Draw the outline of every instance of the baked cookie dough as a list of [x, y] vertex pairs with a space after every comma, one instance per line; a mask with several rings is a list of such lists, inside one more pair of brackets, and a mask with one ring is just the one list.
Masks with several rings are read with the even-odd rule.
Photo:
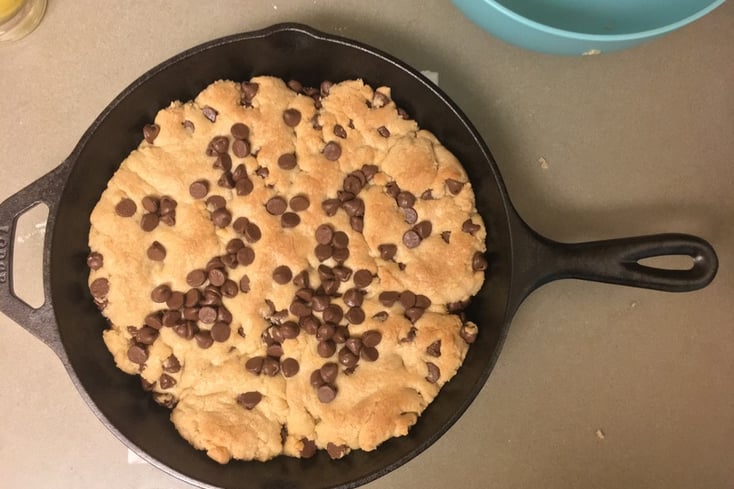
[[477, 332], [475, 324], [463, 321], [460, 311], [482, 285], [487, 262], [484, 257], [486, 230], [476, 209], [472, 186], [458, 160], [429, 132], [423, 129], [392, 101], [389, 87], [372, 88], [359, 80], [323, 84], [317, 89], [263, 75], [242, 83], [215, 81], [190, 102], [173, 102], [143, 128], [143, 141], [122, 163], [91, 214], [89, 280], [90, 293], [110, 324], [103, 337], [119, 369], [138, 376], [157, 402], [172, 409], [171, 419], [183, 438], [221, 464], [234, 459], [265, 461], [279, 455], [310, 457], [320, 448], [339, 459], [353, 449], [372, 450], [391, 437], [405, 435], [442, 387], [456, 372]]

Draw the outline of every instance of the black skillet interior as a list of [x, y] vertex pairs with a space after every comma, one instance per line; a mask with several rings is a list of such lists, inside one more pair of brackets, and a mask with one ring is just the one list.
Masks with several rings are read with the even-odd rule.
[[[66, 365], [80, 392], [105, 425], [144, 458], [175, 476], [201, 486], [269, 488], [355, 487], [380, 476], [408, 461], [430, 445], [453, 424], [473, 400], [485, 382], [497, 356], [511, 311], [507, 308], [511, 273], [510, 206], [495, 164], [477, 132], [449, 99], [416, 71], [389, 56], [358, 43], [329, 36], [299, 25], [283, 24], [260, 31], [217, 40], [178, 55], [142, 76], [112, 102], [83, 138], [71, 156], [74, 164], [60, 202], [53, 235], [50, 265], [51, 291], [58, 327], [68, 361]], [[467, 317], [478, 324], [481, 332], [457, 376], [448, 383], [408, 436], [388, 441], [372, 453], [358, 451], [339, 461], [331, 461], [324, 452], [307, 461], [281, 457], [268, 462], [233, 462], [223, 467], [194, 449], [179, 436], [168, 419], [170, 411], [155, 404], [141, 389], [138, 380], [117, 370], [100, 336], [107, 324], [92, 303], [86, 284], [87, 239], [90, 212], [116, 169], [128, 153], [140, 143], [143, 125], [152, 121], [157, 111], [176, 99], [189, 100], [215, 79], [245, 80], [259, 74], [270, 74], [317, 87], [321, 81], [361, 78], [373, 86], [388, 85], [393, 89], [393, 99], [425, 128], [431, 130], [464, 164], [477, 196], [477, 206], [489, 229], [490, 263], [487, 282], [466, 313]]]

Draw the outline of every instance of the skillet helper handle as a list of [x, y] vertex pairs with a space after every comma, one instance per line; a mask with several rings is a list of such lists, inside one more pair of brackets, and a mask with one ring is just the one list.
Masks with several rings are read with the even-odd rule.
[[[12, 319], [50, 347], [58, 356], [64, 353], [57, 327], [50, 292], [50, 246], [57, 209], [71, 166], [71, 160], [66, 160], [56, 168], [8, 198], [0, 204], [0, 311]], [[19, 217], [39, 203], [45, 204], [48, 208], [43, 254], [43, 284], [44, 302], [39, 308], [34, 308], [25, 303], [15, 294], [13, 284], [14, 275], [13, 262], [16, 228]]]
[[[718, 260], [715, 252], [710, 244], [701, 238], [684, 234], [659, 234], [653, 235], [570, 244], [555, 242], [538, 235], [534, 235], [541, 250], [539, 263], [540, 271], [537, 286], [555, 279], [572, 278], [672, 292], [686, 292], [701, 289], [710, 283], [715, 276], [718, 268]], [[692, 266], [687, 269], [668, 269], [644, 265], [638, 262], [647, 258], [684, 255], [692, 258]]]

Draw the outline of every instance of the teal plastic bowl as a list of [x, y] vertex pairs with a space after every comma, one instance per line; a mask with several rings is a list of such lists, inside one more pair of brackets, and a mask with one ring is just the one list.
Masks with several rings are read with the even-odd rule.
[[698, 19], [722, 4], [725, 0], [452, 0], [454, 5], [470, 19], [491, 34], [512, 44], [535, 51], [564, 55], [597, 54], [625, 49], [661, 36]]

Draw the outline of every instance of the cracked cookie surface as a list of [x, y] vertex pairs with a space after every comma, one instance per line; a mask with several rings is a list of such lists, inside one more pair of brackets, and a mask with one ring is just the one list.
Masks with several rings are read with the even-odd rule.
[[216, 81], [189, 102], [173, 102], [143, 129], [143, 141], [121, 164], [91, 215], [89, 287], [95, 302], [111, 323], [103, 337], [119, 369], [138, 376], [156, 401], [172, 409], [171, 419], [182, 436], [221, 464], [233, 459], [267, 460], [280, 454], [307, 458], [320, 448], [339, 459], [353, 449], [372, 450], [391, 437], [404, 435], [460, 366], [478, 329], [457, 314], [482, 285], [486, 268], [484, 223], [475, 208], [473, 189], [460, 163], [430, 132], [423, 130], [393, 102], [388, 86], [374, 90], [357, 79], [311, 88], [263, 75], [246, 82]]

